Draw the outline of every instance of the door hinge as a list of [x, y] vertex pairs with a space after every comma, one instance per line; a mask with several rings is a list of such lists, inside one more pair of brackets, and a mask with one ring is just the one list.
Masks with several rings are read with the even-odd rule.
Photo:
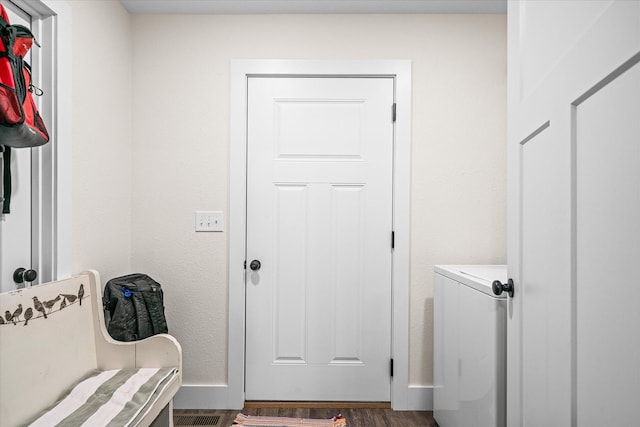
[[390, 377], [393, 377], [394, 375], [394, 362], [393, 358], [391, 359], [390, 360]]
[[396, 103], [393, 103], [392, 106], [392, 122], [396, 123]]
[[392, 231], [391, 234], [391, 248], [394, 249], [395, 247], [395, 231]]
[[244, 260], [244, 268], [246, 271], [246, 267], [247, 265], [246, 260]]

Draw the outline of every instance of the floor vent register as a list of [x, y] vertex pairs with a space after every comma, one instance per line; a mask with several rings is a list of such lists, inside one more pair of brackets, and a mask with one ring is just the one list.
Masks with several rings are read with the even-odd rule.
[[183, 427], [188, 426], [201, 426], [199, 427], [217, 426], [220, 420], [220, 416], [204, 415], [174, 415], [174, 425]]

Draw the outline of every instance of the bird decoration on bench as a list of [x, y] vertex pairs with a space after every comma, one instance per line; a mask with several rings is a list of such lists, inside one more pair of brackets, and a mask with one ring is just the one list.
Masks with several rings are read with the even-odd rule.
[[23, 326], [27, 326], [29, 320], [32, 318], [33, 314], [33, 309], [28, 307], [24, 314], [25, 322]]
[[[0, 326], [11, 325], [16, 325], [23, 322], [23, 326], [27, 326], [30, 320], [34, 319], [34, 311], [39, 313], [35, 318], [42, 318], [47, 319], [48, 315], [55, 314], [65, 308], [77, 302], [80, 307], [82, 304], [82, 299], [90, 295], [85, 295], [84, 285], [80, 284], [77, 294], [60, 294], [52, 299], [41, 301], [37, 296], [33, 296], [33, 307], [27, 307], [23, 314], [23, 305], [19, 303], [14, 311], [6, 310], [4, 318], [0, 314]], [[55, 311], [55, 306], [59, 303], [58, 309]], [[25, 320], [20, 320], [22, 315]]]
[[14, 324], [16, 320], [19, 321], [19, 317], [23, 311], [22, 304], [18, 304], [18, 307], [14, 312], [13, 314]]
[[8, 310], [6, 310], [5, 313], [5, 317], [7, 321], [13, 323], [15, 326], [15, 321], [13, 320], [13, 316], [11, 312]]
[[[70, 294], [62, 294], [60, 295], [64, 298], [63, 302], [68, 301], [69, 303], [73, 303], [76, 301], [77, 297], [76, 295]], [[66, 307], [66, 304], [65, 305]]]
[[83, 284], [80, 284], [79, 290], [78, 293], [79, 305], [82, 305], [82, 299], [84, 295], [84, 288]]
[[36, 310], [41, 312], [43, 315], [46, 320], [47, 318], [47, 316], [46, 311], [43, 305], [39, 300], [37, 296], [34, 296], [33, 299], [33, 305]]
[[56, 298], [48, 301], [43, 302], [43, 304], [48, 311], [50, 313], [52, 309], [56, 302], [60, 300], [61, 296], [59, 294]]

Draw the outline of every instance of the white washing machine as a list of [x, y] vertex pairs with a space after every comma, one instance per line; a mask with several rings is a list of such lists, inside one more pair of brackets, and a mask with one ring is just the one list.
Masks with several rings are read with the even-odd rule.
[[506, 427], [506, 329], [507, 301], [504, 293], [500, 296], [493, 295], [492, 286], [493, 281], [507, 282], [507, 270], [505, 265], [450, 265], [435, 267], [434, 318], [434, 417], [440, 427]]

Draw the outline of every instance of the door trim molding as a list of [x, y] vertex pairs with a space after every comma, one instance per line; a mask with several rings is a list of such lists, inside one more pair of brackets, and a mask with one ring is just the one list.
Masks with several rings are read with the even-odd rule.
[[240, 409], [244, 406], [245, 336], [245, 291], [246, 193], [247, 89], [247, 76], [256, 75], [373, 76], [390, 76], [395, 78], [395, 92], [398, 115], [395, 125], [395, 133], [393, 167], [393, 225], [395, 232], [395, 246], [392, 264], [392, 347], [391, 351], [395, 366], [391, 387], [391, 403], [394, 410], [412, 409], [408, 379], [409, 363], [409, 307], [410, 191], [411, 64], [410, 60], [333, 61], [327, 60], [231, 60], [229, 198], [229, 237], [228, 344], [227, 367], [228, 382], [226, 399], [222, 399], [228, 408]]

